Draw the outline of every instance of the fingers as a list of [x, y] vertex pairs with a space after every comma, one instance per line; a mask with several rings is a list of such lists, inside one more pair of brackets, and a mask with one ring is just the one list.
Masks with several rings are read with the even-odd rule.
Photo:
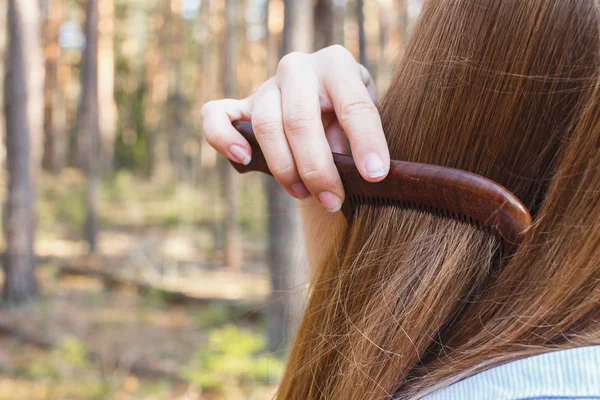
[[262, 85], [253, 96], [252, 124], [254, 133], [267, 162], [270, 170], [276, 180], [293, 196], [300, 199], [308, 197], [310, 193], [302, 181], [297, 169], [295, 160], [284, 133], [284, 128], [281, 105], [281, 93], [273, 78]]
[[204, 134], [208, 143], [219, 152], [235, 162], [247, 165], [251, 159], [251, 147], [244, 137], [232, 126], [232, 122], [238, 120], [250, 121], [251, 107], [248, 99], [239, 100], [225, 99], [224, 100], [212, 101], [205, 104], [201, 110], [201, 114]]
[[[350, 142], [353, 157], [360, 173], [367, 181], [376, 182], [385, 178], [389, 172], [390, 158], [386, 140], [377, 108], [375, 104], [376, 98], [375, 87], [366, 69], [355, 62], [352, 56], [345, 49], [329, 53], [330, 62], [321, 63], [321, 68], [319, 69], [320, 81], [330, 98], [339, 122]], [[350, 68], [332, 68], [327, 66], [352, 64], [356, 65], [356, 69]]]
[[232, 126], [232, 121], [243, 120], [252, 122], [254, 132], [270, 169], [276, 179], [289, 193], [298, 198], [303, 198], [313, 194], [329, 211], [338, 211], [344, 200], [344, 189], [330, 152], [352, 153], [359, 171], [366, 180], [373, 182], [380, 181], [388, 174], [390, 158], [377, 107], [377, 93], [371, 77], [366, 68], [357, 63], [349, 52], [340, 46], [333, 46], [310, 55], [298, 53], [289, 54], [281, 60], [276, 76], [263, 84], [255, 94], [243, 100], [224, 100], [209, 102], [201, 110], [205, 136], [209, 144], [233, 161], [247, 165], [251, 159], [251, 148], [245, 139]]
[[283, 123], [285, 134], [295, 160], [300, 177], [308, 189], [321, 203], [326, 209], [332, 212], [339, 211], [344, 199], [344, 190], [327, 141], [321, 119], [321, 108], [319, 96], [319, 82], [306, 55], [292, 53], [282, 59], [277, 74], [276, 81], [281, 90]]

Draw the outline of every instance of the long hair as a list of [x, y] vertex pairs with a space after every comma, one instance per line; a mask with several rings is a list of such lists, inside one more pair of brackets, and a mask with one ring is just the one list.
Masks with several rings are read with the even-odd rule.
[[310, 295], [277, 397], [281, 399], [357, 400], [417, 397], [484, 369], [514, 359], [564, 348], [600, 343], [600, 2], [596, 0], [428, 0], [398, 63], [396, 75], [382, 102], [381, 112], [392, 158], [448, 166], [479, 173], [509, 188], [530, 208], [535, 220], [518, 252], [509, 260], [502, 259], [495, 239], [464, 223], [420, 212], [384, 206], [365, 205], [356, 210], [354, 219], [337, 234], [318, 267]]

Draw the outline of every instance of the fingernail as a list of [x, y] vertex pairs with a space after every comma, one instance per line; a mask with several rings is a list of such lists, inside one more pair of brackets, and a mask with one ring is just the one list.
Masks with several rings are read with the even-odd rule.
[[337, 196], [330, 192], [325, 191], [318, 194], [318, 198], [321, 203], [328, 211], [332, 212], [336, 212], [340, 210], [342, 205], [341, 200]]
[[292, 184], [291, 187], [293, 193], [296, 198], [302, 199], [306, 198], [310, 196], [310, 193], [306, 186], [301, 182], [297, 182], [299, 183]]
[[235, 144], [231, 146], [229, 150], [235, 161], [244, 165], [248, 165], [249, 164], [251, 160], [251, 156], [246, 149], [236, 144]]
[[375, 153], [371, 153], [366, 157], [365, 162], [365, 167], [368, 178], [377, 178], [385, 175], [386, 171], [382, 159]]

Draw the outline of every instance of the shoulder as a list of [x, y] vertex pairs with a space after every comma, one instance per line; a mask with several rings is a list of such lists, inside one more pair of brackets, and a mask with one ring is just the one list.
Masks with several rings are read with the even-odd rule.
[[600, 399], [600, 346], [590, 346], [551, 352], [514, 361], [484, 371], [424, 397], [428, 400], [459, 399], [550, 399]]

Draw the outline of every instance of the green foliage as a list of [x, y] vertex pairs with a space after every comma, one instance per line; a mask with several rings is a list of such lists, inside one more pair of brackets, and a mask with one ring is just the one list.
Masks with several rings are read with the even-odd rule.
[[41, 181], [40, 194], [36, 205], [37, 209], [38, 220], [41, 230], [50, 229], [57, 223], [79, 226], [83, 225], [85, 218], [85, 199], [84, 186], [79, 174], [68, 171], [63, 174], [62, 179], [46, 179]]
[[24, 366], [20, 372], [28, 376], [38, 378], [59, 378], [69, 376], [71, 372], [94, 367], [87, 358], [87, 351], [84, 344], [76, 338], [69, 337], [62, 340], [51, 352], [48, 357], [36, 359]]
[[151, 163], [149, 151], [150, 144], [147, 131], [144, 120], [144, 95], [146, 90], [144, 84], [140, 83], [132, 93], [117, 93], [116, 99], [117, 103], [123, 106], [121, 109], [129, 115], [128, 121], [131, 122], [118, 130], [115, 146], [115, 161], [117, 169], [128, 169], [144, 175], [149, 175], [151, 171]]
[[115, 390], [114, 384], [105, 380], [89, 379], [85, 378], [97, 373], [94, 366], [89, 360], [87, 350], [83, 342], [76, 338], [72, 337], [64, 338], [46, 357], [36, 357], [30, 360], [18, 368], [17, 372], [25, 376], [38, 380], [45, 380], [49, 382], [50, 387], [57, 387], [66, 382], [71, 382], [76, 375], [77, 378], [77, 388], [78, 398], [95, 399], [103, 399], [109, 397]]
[[111, 202], [120, 202], [134, 200], [135, 198], [135, 191], [131, 189], [134, 187], [134, 178], [132, 173], [128, 171], [122, 170], [116, 173], [112, 178], [104, 180], [102, 183], [102, 189], [104, 200]]
[[225, 305], [221, 304], [211, 304], [197, 314], [196, 319], [196, 323], [199, 329], [207, 329], [216, 327], [224, 324], [232, 320], [232, 312], [230, 308]]
[[156, 288], [151, 288], [147, 289], [144, 293], [145, 296], [149, 298], [149, 300], [156, 302], [159, 305], [164, 305], [174, 301], [176, 297], [170, 292]]
[[283, 364], [281, 360], [274, 356], [262, 353], [265, 347], [265, 342], [263, 337], [238, 328], [232, 325], [213, 330], [209, 333], [208, 346], [199, 348], [190, 361], [181, 371], [182, 377], [203, 390], [224, 394], [228, 392], [228, 387], [245, 388], [250, 388], [258, 383], [271, 382], [279, 378], [283, 370]]

